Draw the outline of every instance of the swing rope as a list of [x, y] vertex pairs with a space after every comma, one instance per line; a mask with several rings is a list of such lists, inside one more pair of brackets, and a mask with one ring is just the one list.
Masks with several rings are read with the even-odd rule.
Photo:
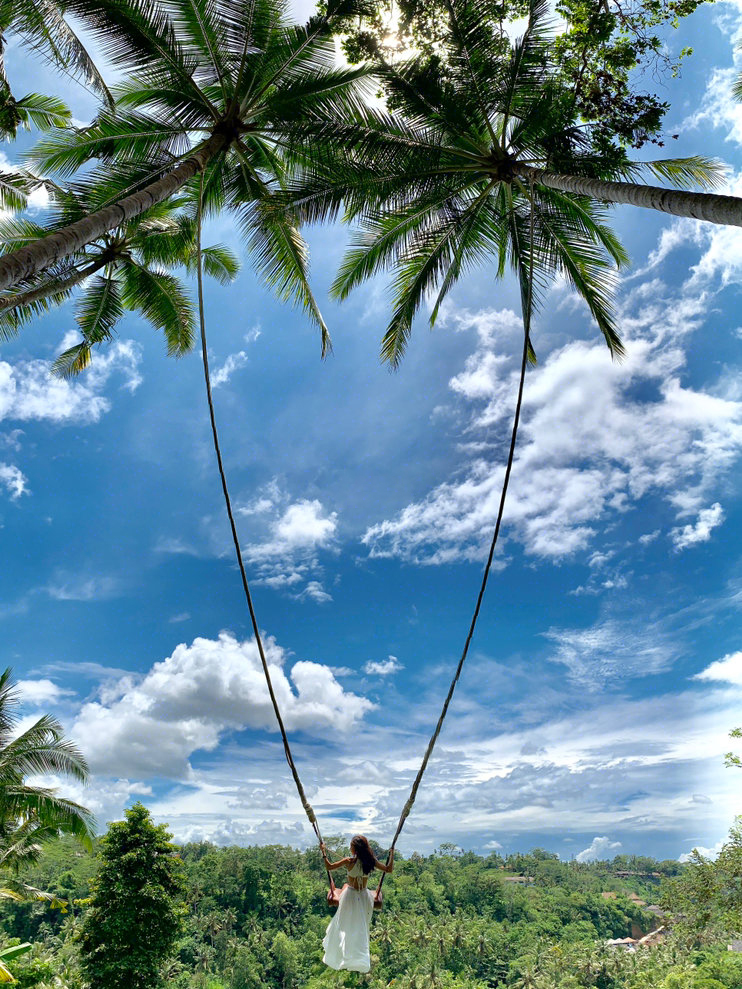
[[[530, 345], [530, 334], [534, 261], [534, 216], [533, 183], [531, 179], [530, 188], [530, 239], [529, 275], [525, 278], [522, 266], [519, 267], [524, 328], [524, 338], [518, 392], [507, 462], [496, 522], [477, 600], [462, 653], [452, 680], [437, 723], [429, 742], [420, 767], [413, 783], [410, 794], [403, 808], [389, 851], [387, 863], [415, 801], [419, 787], [440, 732], [466, 659], [480, 611], [489, 576], [503, 516], [516, 445]], [[381, 889], [386, 873], [382, 873], [377, 889], [377, 894]], [[514, 226], [517, 236], [517, 227], [514, 219]]]
[[[529, 353], [534, 263], [534, 213], [533, 180], [531, 178], [529, 193], [530, 206], [529, 273], [525, 275], [524, 266], [519, 262], [524, 329], [524, 339], [518, 392], [507, 462], [496, 522], [477, 600], [462, 653], [436, 725], [400, 817], [387, 857], [387, 864], [415, 801], [419, 787], [438, 738], [463, 667], [476, 626], [488, 580], [501, 525], [514, 457]], [[197, 242], [197, 281], [200, 334], [204, 375], [213, 441], [236, 556], [255, 638], [265, 679], [283, 743], [284, 752], [302, 805], [321, 847], [323, 841], [316, 815], [307, 798], [292, 755], [288, 738], [275, 694], [261, 636], [256, 617], [240, 545], [220, 449], [212, 395], [206, 338], [203, 293], [201, 235], [202, 231], [203, 175], [201, 171], [200, 176], [196, 232]], [[375, 895], [379, 899], [385, 874], [383, 871]], [[334, 885], [330, 870], [326, 870], [331, 889]], [[514, 216], [513, 222], [517, 240], [517, 221]]]
[[[254, 608], [237, 531], [220, 448], [212, 395], [205, 325], [202, 262], [202, 250], [203, 170], [200, 174], [197, 222], [196, 228], [198, 305], [203, 368], [213, 441], [227, 513], [229, 520], [234, 547], [258, 651], [270, 698], [279, 728], [287, 761], [303, 807], [320, 845], [323, 840], [315, 813], [307, 798], [293, 758], [284, 724], [277, 701]], [[331, 882], [331, 875], [327, 869], [328, 878]]]

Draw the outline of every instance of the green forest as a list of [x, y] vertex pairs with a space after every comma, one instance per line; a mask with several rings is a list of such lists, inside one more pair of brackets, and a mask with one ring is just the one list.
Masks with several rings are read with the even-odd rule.
[[[370, 975], [330, 971], [321, 962], [321, 942], [328, 919], [326, 880], [318, 848], [301, 851], [286, 846], [218, 847], [208, 843], [170, 845], [164, 826], [154, 827], [145, 808], [138, 804], [88, 853], [71, 837], [49, 845], [40, 860], [22, 874], [25, 882], [56, 895], [56, 904], [6, 901], [2, 908], [4, 947], [27, 943], [33, 947], [7, 964], [21, 989], [160, 985], [181, 989], [290, 989], [361, 985], [402, 989], [484, 989], [491, 986], [518, 989], [739, 989], [742, 985], [742, 956], [727, 947], [742, 928], [742, 827], [734, 827], [719, 857], [712, 862], [696, 854], [687, 864], [631, 855], [590, 863], [564, 862], [542, 848], [504, 858], [494, 852], [486, 858], [444, 842], [433, 855], [400, 857], [384, 890], [384, 909], [374, 917], [371, 940], [372, 968]], [[145, 977], [146, 958], [131, 947], [116, 956], [110, 970], [90, 970], [90, 943], [113, 917], [122, 944], [148, 943], [156, 924], [167, 924], [172, 946]], [[633, 950], [605, 943], [630, 936], [637, 940], [655, 929], [658, 933]], [[168, 872], [167, 881], [141, 855], [149, 845]], [[348, 851], [337, 839], [329, 843], [335, 853]]]

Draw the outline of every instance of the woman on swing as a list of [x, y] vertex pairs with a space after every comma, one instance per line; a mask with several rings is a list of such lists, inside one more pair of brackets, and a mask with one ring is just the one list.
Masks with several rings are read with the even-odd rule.
[[377, 860], [365, 836], [357, 835], [352, 838], [350, 845], [351, 855], [333, 863], [328, 860], [324, 843], [320, 844], [325, 866], [330, 871], [347, 867], [347, 883], [341, 892], [336, 914], [329, 923], [323, 942], [324, 952], [323, 963], [336, 970], [342, 969], [366, 973], [370, 971], [369, 934], [374, 901], [374, 891], [367, 889], [368, 876], [375, 868], [387, 873], [393, 872], [393, 848], [386, 865]]

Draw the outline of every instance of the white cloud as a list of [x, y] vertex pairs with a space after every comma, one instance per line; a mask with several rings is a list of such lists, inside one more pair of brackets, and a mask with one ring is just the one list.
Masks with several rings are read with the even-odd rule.
[[[713, 860], [717, 858], [725, 843], [726, 839], [720, 839], [715, 845], [709, 848], [699, 845], [694, 846], [693, 851], [697, 852], [705, 858]], [[682, 863], [686, 863], [690, 861], [694, 858], [692, 852], [682, 853], [677, 860]]]
[[325, 603], [332, 600], [332, 596], [324, 589], [320, 581], [312, 580], [307, 583], [300, 596], [303, 598], [310, 598], [318, 603]]
[[712, 530], [722, 524], [724, 520], [724, 514], [721, 504], [716, 502], [709, 508], [699, 511], [696, 524], [690, 524], [672, 529], [670, 533], [675, 548], [679, 551], [710, 540]]
[[0, 462], [0, 485], [5, 487], [11, 499], [14, 500], [18, 498], [23, 494], [28, 492], [27, 479], [23, 474], [18, 467]]
[[19, 680], [16, 685], [21, 694], [22, 701], [29, 704], [38, 705], [56, 702], [64, 696], [74, 695], [74, 691], [62, 687], [47, 678], [35, 680]]
[[55, 600], [66, 601], [85, 601], [108, 600], [114, 597], [119, 593], [120, 587], [118, 580], [112, 577], [98, 575], [92, 576], [66, 575], [57, 575], [46, 589], [50, 597]]
[[388, 659], [383, 661], [370, 661], [366, 662], [363, 668], [365, 673], [369, 675], [387, 676], [400, 670], [404, 667], [395, 656], [389, 655]]
[[[124, 776], [160, 776], [183, 780], [190, 775], [189, 756], [197, 750], [214, 751], [226, 732], [246, 728], [278, 730], [254, 639], [241, 642], [225, 631], [215, 640], [196, 638], [190, 646], [181, 643], [166, 660], [155, 664], [143, 678], [125, 677], [101, 691], [99, 700], [87, 703], [81, 709], [71, 733], [79, 743], [96, 772]], [[283, 669], [287, 653], [270, 637], [264, 643], [273, 685], [287, 729], [323, 734], [329, 728], [341, 732], [347, 731], [374, 707], [370, 701], [344, 690], [326, 665], [298, 660], [287, 674]]]
[[558, 649], [551, 659], [566, 666], [573, 681], [591, 690], [596, 690], [619, 679], [656, 674], [668, 669], [677, 654], [677, 646], [668, 641], [653, 625], [637, 631], [631, 628], [628, 623], [615, 620], [607, 620], [585, 629], [551, 629], [545, 634], [548, 639], [556, 643]]
[[153, 795], [152, 786], [142, 781], [131, 781], [127, 779], [113, 779], [105, 780], [93, 776], [87, 785], [78, 784], [68, 779], [51, 775], [33, 777], [34, 783], [54, 789], [67, 798], [76, 801], [89, 809], [96, 818], [99, 833], [104, 832], [107, 823], [123, 819], [125, 808], [131, 805], [135, 800], [145, 798], [149, 804]]
[[713, 662], [707, 667], [692, 678], [696, 680], [722, 682], [742, 686], [742, 652], [737, 652], [725, 655], [722, 659]]
[[250, 531], [243, 548], [245, 559], [255, 570], [255, 581], [289, 594], [297, 600], [313, 600], [319, 604], [333, 599], [322, 582], [323, 572], [320, 553], [337, 553], [338, 516], [336, 512], [328, 512], [318, 499], [291, 499], [274, 479], [251, 501], [236, 508]]
[[[118, 341], [96, 356], [91, 366], [82, 377], [74, 381], [63, 380], [51, 376], [48, 363], [40, 360], [20, 361], [13, 365], [0, 360], [0, 420], [9, 419], [23, 421], [33, 420], [85, 424], [98, 422], [111, 408], [110, 399], [100, 393], [115, 373], [124, 377], [123, 387], [133, 392], [141, 381], [138, 369], [141, 358], [140, 348], [132, 341]], [[62, 349], [78, 340], [78, 334], [74, 333], [64, 338]]]
[[20, 451], [21, 447], [20, 437], [24, 435], [24, 431], [20, 429], [15, 429], [5, 433], [0, 433], [0, 444], [9, 448], [16, 452]]
[[660, 530], [656, 528], [653, 532], [644, 534], [638, 538], [638, 542], [642, 545], [648, 545], [655, 541], [660, 535]]
[[241, 351], [229, 355], [222, 366], [215, 371], [211, 378], [212, 387], [216, 388], [223, 384], [227, 383], [236, 370], [246, 365], [249, 359], [246, 351]]
[[[742, 402], [687, 387], [679, 378], [685, 357], [673, 339], [698, 317], [696, 302], [681, 315], [682, 306], [667, 307], [664, 300], [655, 311], [656, 293], [651, 308], [643, 307], [627, 329], [627, 358], [622, 365], [613, 364], [602, 343], [573, 342], [551, 354], [528, 375], [520, 433], [505, 516], [506, 535], [521, 542], [528, 554], [557, 560], [587, 548], [598, 531], [650, 493], [662, 496], [678, 518], [700, 510], [710, 488], [742, 453]], [[481, 341], [469, 364], [464, 388], [460, 375], [451, 381], [452, 389], [474, 400], [469, 429], [474, 436], [490, 437], [486, 449], [467, 458], [458, 473], [394, 516], [369, 527], [362, 538], [372, 557], [396, 556], [411, 562], [433, 564], [481, 558], [486, 552], [499, 502], [504, 470], [502, 451], [509, 435], [518, 375], [511, 362], [506, 372], [503, 360], [492, 361], [491, 339], [479, 329], [482, 313], [470, 319]]]
[[621, 842], [613, 841], [608, 836], [596, 836], [591, 843], [589, 847], [578, 853], [575, 857], [578, 862], [585, 862], [615, 857], [609, 853], [621, 847]]

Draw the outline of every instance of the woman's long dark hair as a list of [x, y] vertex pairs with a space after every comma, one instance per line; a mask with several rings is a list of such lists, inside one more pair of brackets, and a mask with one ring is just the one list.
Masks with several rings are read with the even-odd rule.
[[350, 845], [351, 850], [361, 863], [364, 874], [368, 874], [374, 870], [376, 863], [376, 858], [366, 837], [361, 835], [357, 835], [352, 838]]

